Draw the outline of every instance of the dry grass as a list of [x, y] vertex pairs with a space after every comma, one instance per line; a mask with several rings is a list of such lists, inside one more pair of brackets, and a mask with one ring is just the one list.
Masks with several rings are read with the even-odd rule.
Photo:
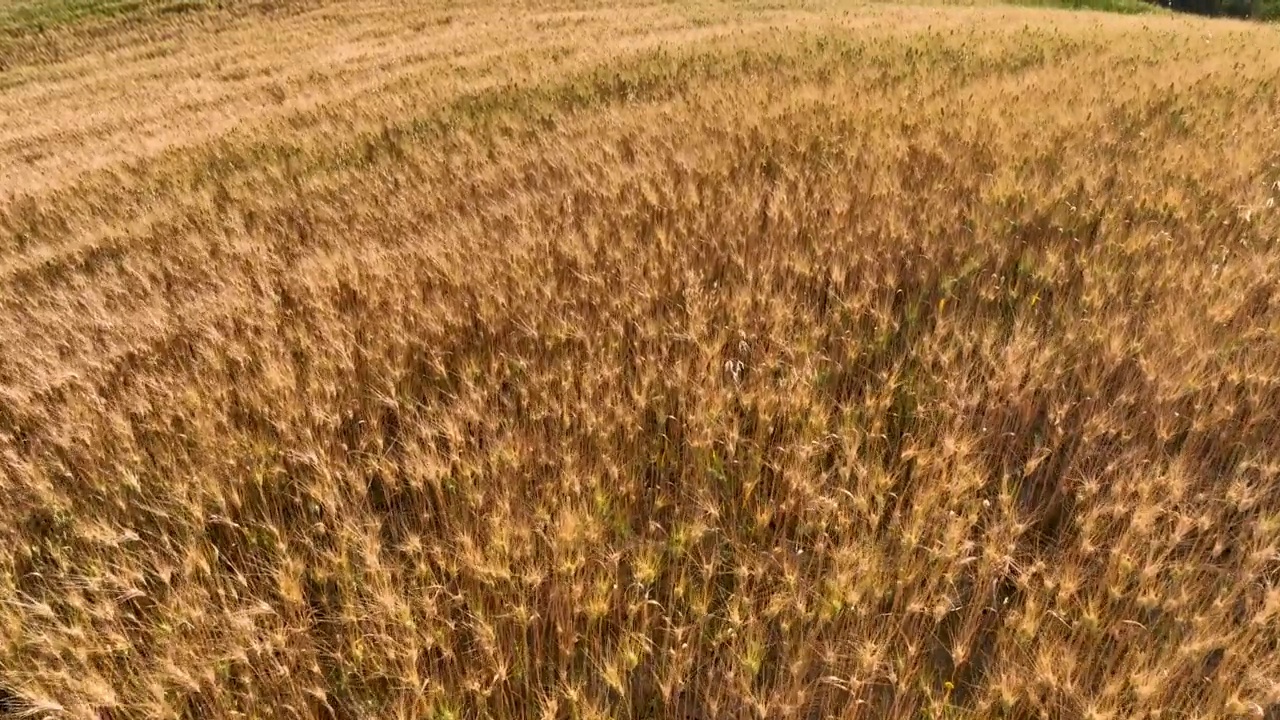
[[0, 715], [99, 718], [335, 717], [1204, 718], [1280, 716], [1280, 217], [1280, 36], [1247, 24], [993, 8], [779, 5], [429, 6], [391, 1], [237, 6], [9, 36], [0, 115]]

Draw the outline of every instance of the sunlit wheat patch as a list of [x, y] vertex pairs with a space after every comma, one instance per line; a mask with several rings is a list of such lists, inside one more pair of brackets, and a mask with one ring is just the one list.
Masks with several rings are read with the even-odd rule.
[[859, 4], [408, 3], [285, 0], [243, 3], [72, 3], [35, 34], [11, 21], [0, 47], [0, 717], [97, 718], [1215, 718], [1280, 716], [1280, 223], [1274, 207], [1280, 182], [1280, 41], [1269, 26], [1157, 14], [1135, 17], [1008, 7]]

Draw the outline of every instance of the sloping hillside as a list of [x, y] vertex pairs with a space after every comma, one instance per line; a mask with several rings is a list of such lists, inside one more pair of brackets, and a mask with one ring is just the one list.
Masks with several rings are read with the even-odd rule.
[[385, 2], [204, 3], [42, 19], [7, 11], [0, 93], [0, 715], [93, 718], [369, 717], [1004, 718], [1275, 717], [1280, 713], [1280, 218], [1280, 34], [1246, 23], [1008, 8], [785, 3], [506, 5]]

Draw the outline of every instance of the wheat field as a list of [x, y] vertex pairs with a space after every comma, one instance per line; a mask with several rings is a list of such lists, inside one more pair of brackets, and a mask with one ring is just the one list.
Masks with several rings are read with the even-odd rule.
[[0, 330], [0, 718], [1053, 718], [1280, 718], [1280, 35], [1274, 27], [1160, 15], [1123, 16], [995, 6], [911, 6], [814, 1], [657, 4], [268, 0], [174, 4], [136, 16], [0, 19]]

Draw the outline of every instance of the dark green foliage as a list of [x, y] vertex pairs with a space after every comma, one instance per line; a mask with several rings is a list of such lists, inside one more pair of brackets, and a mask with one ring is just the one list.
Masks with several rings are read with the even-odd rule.
[[1212, 16], [1246, 18], [1253, 17], [1256, 11], [1257, 20], [1274, 20], [1280, 18], [1280, 3], [1276, 0], [1167, 0], [1161, 5], [1177, 11]]

